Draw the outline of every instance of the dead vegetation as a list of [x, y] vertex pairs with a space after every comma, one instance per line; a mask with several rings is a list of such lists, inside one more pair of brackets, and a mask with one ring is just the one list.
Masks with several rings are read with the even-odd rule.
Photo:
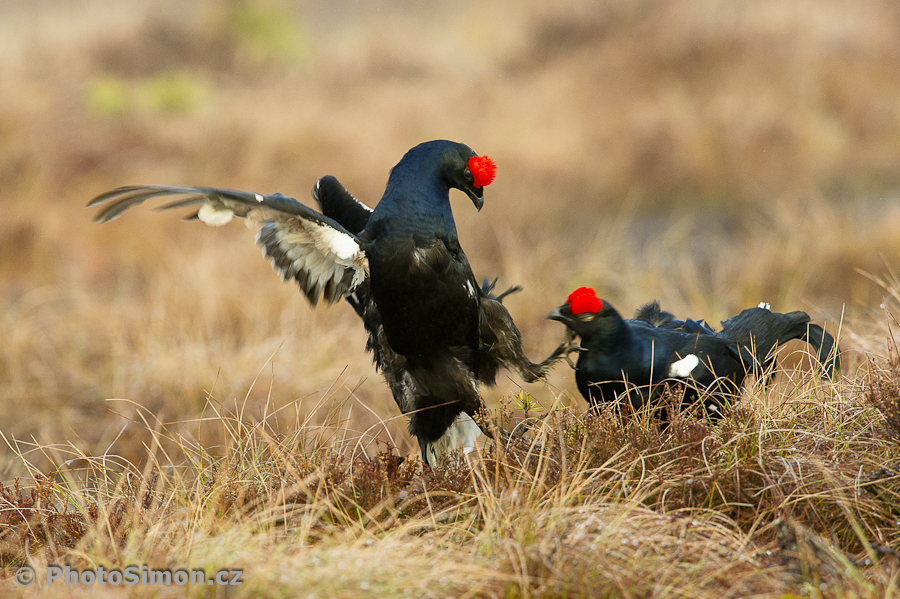
[[[380, 596], [430, 595], [521, 596], [745, 596], [893, 597], [900, 579], [900, 475], [896, 441], [884, 433], [886, 416], [865, 400], [881, 382], [874, 381], [854, 394], [838, 383], [807, 382], [794, 393], [816, 395], [818, 402], [780, 411], [751, 400], [714, 425], [680, 414], [664, 432], [655, 423], [633, 420], [623, 423], [609, 411], [587, 414], [556, 405], [544, 417], [519, 422], [505, 406], [484, 424], [490, 428], [514, 423], [528, 431], [502, 444], [486, 443], [479, 459], [467, 460], [452, 453], [436, 471], [426, 470], [418, 460], [383, 451], [369, 458], [352, 453], [353, 443], [316, 445], [302, 425], [289, 438], [227, 415], [209, 423], [230, 430], [225, 454], [217, 458], [201, 446], [182, 445], [179, 454], [148, 456], [144, 469], [102, 457], [74, 456], [48, 477], [34, 472], [36, 483], [26, 490], [17, 481], [2, 489], [1, 558], [8, 573], [23, 564], [65, 563], [83, 569], [139, 562], [154, 567], [242, 567], [246, 571], [244, 593], [278, 597], [301, 585], [317, 595], [344, 596], [376, 588]], [[43, 593], [71, 592], [45, 586]]]

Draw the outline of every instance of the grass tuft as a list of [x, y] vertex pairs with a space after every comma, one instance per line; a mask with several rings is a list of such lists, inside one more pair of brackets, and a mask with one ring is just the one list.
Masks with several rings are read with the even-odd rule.
[[[768, 407], [757, 394], [714, 425], [688, 412], [673, 414], [666, 428], [648, 419], [619, 420], [610, 409], [587, 413], [559, 405], [523, 419], [512, 411], [513, 404], [536, 401], [518, 394], [481, 420], [497, 441], [487, 441], [477, 455], [449, 454], [433, 471], [414, 457], [383, 450], [369, 457], [360, 452], [346, 421], [326, 431], [300, 423], [293, 435], [282, 435], [263, 424], [222, 413], [204, 422], [230, 431], [223, 449], [182, 442], [162, 456], [166, 431], [150, 430], [156, 441], [142, 472], [129, 462], [74, 454], [49, 473], [35, 472], [30, 485], [17, 480], [0, 489], [0, 534], [2, 566], [8, 573], [23, 564], [67, 563], [84, 569], [99, 564], [120, 568], [135, 560], [161, 568], [177, 564], [209, 568], [244, 567], [246, 591], [278, 595], [301, 578], [311, 593], [344, 596], [372, 588], [389, 597], [429, 591], [445, 597], [467, 591], [486, 596], [645, 596], [664, 591], [679, 596], [782, 596], [792, 592], [823, 597], [891, 597], [900, 572], [900, 478], [896, 442], [879, 427], [872, 386], [849, 387], [858, 400], [845, 402], [846, 383], [807, 381], [792, 390], [797, 405]], [[273, 581], [270, 554], [298, 569]], [[824, 395], [820, 405], [802, 406], [802, 397], [811, 391]], [[320, 579], [312, 574], [329, 569], [338, 574]]]

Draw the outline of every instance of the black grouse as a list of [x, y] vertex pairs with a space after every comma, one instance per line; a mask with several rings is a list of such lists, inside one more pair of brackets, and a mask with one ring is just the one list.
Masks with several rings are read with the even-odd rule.
[[[501, 302], [504, 297], [522, 289], [516, 285], [497, 295], [492, 294], [496, 279], [492, 283], [485, 279], [478, 293], [480, 339], [478, 353], [478, 382], [492, 386], [501, 367], [506, 367], [516, 371], [525, 382], [534, 382], [542, 378], [556, 362], [565, 359], [572, 340], [569, 336], [541, 363], [533, 363], [527, 358], [522, 346], [521, 335], [511, 316]], [[394, 351], [386, 338], [380, 313], [370, 294], [369, 280], [364, 280], [346, 299], [363, 320], [369, 336], [366, 349], [373, 352], [374, 361], [383, 374], [402, 412], [407, 413], [417, 409], [416, 388], [411, 378], [406, 358]], [[373, 211], [350, 194], [335, 177], [326, 174], [317, 182], [312, 194], [323, 214], [333, 219], [355, 234], [364, 229]], [[268, 256], [277, 254], [277, 248], [266, 242], [268, 237], [265, 227], [259, 236]], [[451, 446], [454, 440], [446, 439]]]
[[313, 192], [322, 214], [278, 193], [269, 195], [206, 187], [140, 186], [121, 187], [96, 197], [87, 206], [109, 203], [95, 218], [96, 223], [115, 219], [129, 208], [156, 196], [185, 196], [160, 208], [167, 209], [200, 205], [198, 211], [185, 220], [200, 220], [217, 227], [237, 216], [262, 224], [256, 240], [285, 281], [294, 279], [313, 305], [322, 297], [331, 304], [345, 297], [363, 320], [369, 335], [368, 345], [402, 412], [410, 415], [410, 432], [418, 438], [423, 457], [433, 466], [440, 455], [461, 446], [468, 451], [481, 431], [472, 418], [483, 406], [477, 383], [492, 384], [501, 366], [512, 368], [529, 382], [542, 378], [553, 364], [564, 357], [568, 344], [564, 341], [543, 363], [531, 363], [522, 350], [521, 336], [499, 296], [491, 296], [492, 284], [478, 285], [459, 242], [449, 200], [450, 188], [465, 192], [479, 211], [483, 204], [483, 188], [493, 180], [496, 168], [491, 158], [480, 156], [463, 144], [438, 139], [410, 149], [391, 171], [385, 191], [374, 211], [358, 201], [332, 176], [320, 178]]
[[813, 345], [826, 376], [831, 376], [839, 366], [832, 336], [816, 325], [809, 323], [809, 315], [799, 311], [783, 314], [772, 312], [766, 307], [751, 308], [723, 322], [721, 331], [716, 331], [703, 321], [678, 321], [670, 314], [660, 310], [658, 301], [638, 309], [635, 319], [625, 320], [609, 303], [599, 299], [593, 289], [582, 287], [572, 293], [565, 304], [549, 313], [548, 318], [563, 322], [573, 334], [580, 337], [580, 353], [576, 365], [576, 382], [581, 393], [591, 405], [626, 400], [632, 409], [639, 410], [658, 397], [665, 383], [675, 380], [685, 383], [685, 403], [702, 398], [705, 409], [712, 417], [721, 416], [722, 410], [739, 391], [749, 370], [760, 374], [771, 363], [773, 350], [791, 339], [803, 339]]

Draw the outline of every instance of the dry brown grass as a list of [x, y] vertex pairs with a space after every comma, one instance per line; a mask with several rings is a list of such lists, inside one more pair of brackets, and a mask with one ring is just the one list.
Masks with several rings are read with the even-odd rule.
[[[897, 361], [892, 351], [900, 306], [900, 169], [900, 9], [891, 1], [566, 1], [550, 5], [497, 2], [373, 9], [356, 4], [266, 1], [117, 3], [99, 0], [62, 3], [7, 0], [0, 7], [0, 428], [2, 568], [67, 560], [74, 565], [143, 563], [248, 569], [247, 595], [399, 595], [554, 596], [896, 596], [897, 505]], [[433, 138], [453, 138], [493, 157], [501, 167], [481, 213], [454, 197], [459, 233], [476, 273], [526, 288], [506, 301], [534, 358], [553, 349], [561, 330], [543, 317], [577, 285], [591, 285], [625, 313], [655, 297], [675, 313], [718, 320], [765, 299], [779, 310], [803, 309], [842, 337], [847, 377], [836, 384], [818, 383], [789, 370], [771, 389], [748, 388], [740, 408], [717, 428], [686, 421], [670, 433], [559, 411], [530, 434], [542, 447], [490, 449], [484, 462], [428, 477], [379, 453], [408, 454], [414, 448], [387, 390], [364, 353], [363, 327], [346, 307], [310, 309], [292, 287], [280, 284], [241, 226], [214, 231], [141, 209], [101, 228], [82, 207], [96, 193], [128, 183], [209, 184], [305, 197], [319, 175], [333, 173], [362, 199], [374, 205], [392, 166], [411, 145]], [[493, 408], [524, 388], [542, 406], [582, 406], [569, 369], [559, 367], [545, 384], [523, 386], [510, 377], [484, 394]]]
[[[585, 416], [569, 408], [555, 409], [544, 419], [521, 422], [530, 431], [519, 441], [485, 446], [482, 457], [471, 463], [452, 456], [436, 471], [423, 473], [420, 463], [383, 452], [371, 458], [355, 457], [356, 442], [343, 426], [331, 431], [338, 439], [321, 442], [320, 431], [296, 420], [295, 434], [285, 437], [264, 426], [224, 415], [206, 424], [226, 430], [226, 447], [209, 449], [184, 443], [164, 454], [167, 432], [158, 433], [141, 470], [116, 456], [88, 456], [57, 447], [68, 460], [53, 480], [39, 477], [32, 491], [4, 488], [0, 558], [9, 572], [26, 562], [42, 573], [49, 564], [67, 563], [81, 569], [145, 563], [152, 568], [243, 568], [246, 596], [292, 596], [299, 590], [318, 596], [424, 596], [785, 597], [896, 597], [899, 572], [897, 437], [885, 434], [878, 411], [897, 412], [896, 397], [888, 409], [843, 397], [844, 384], [814, 382], [797, 386], [792, 407], [767, 408], [761, 401], [748, 402], [714, 427], [690, 417], [678, 417], [666, 432], [633, 420], [623, 425], [609, 413]], [[897, 362], [874, 367], [861, 392], [877, 390], [881, 380], [897, 386]], [[72, 587], [39, 585], [44, 595], [70, 594]], [[510, 425], [512, 414], [504, 409], [487, 426]], [[135, 587], [138, 596], [157, 593], [156, 587]], [[96, 587], [73, 590], [97, 594]]]

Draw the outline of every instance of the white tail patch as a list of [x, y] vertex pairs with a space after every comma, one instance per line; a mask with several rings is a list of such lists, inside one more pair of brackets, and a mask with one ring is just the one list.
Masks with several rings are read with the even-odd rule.
[[436, 467], [440, 456], [457, 449], [462, 449], [465, 455], [475, 450], [478, 438], [483, 434], [480, 428], [467, 413], [462, 412], [444, 434], [437, 440], [428, 444], [426, 450], [427, 461], [432, 468]]
[[695, 367], [699, 364], [699, 359], [695, 354], [690, 354], [685, 357], [671, 364], [669, 369], [668, 376], [672, 378], [688, 378]]
[[769, 303], [765, 302], [761, 302], [758, 306], [760, 308], [771, 311], [771, 306]]
[[229, 209], [220, 209], [218, 210], [210, 204], [205, 204], [200, 207], [197, 217], [207, 225], [216, 227], [225, 225], [233, 219], [234, 215], [233, 211]]

